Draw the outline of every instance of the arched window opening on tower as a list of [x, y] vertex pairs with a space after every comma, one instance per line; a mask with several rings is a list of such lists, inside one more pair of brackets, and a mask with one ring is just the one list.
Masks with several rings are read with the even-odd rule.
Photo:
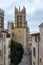
[[20, 15], [20, 27], [22, 27], [22, 15]]
[[19, 15], [17, 15], [17, 21], [19, 21]]
[[19, 15], [17, 15], [17, 27], [19, 27]]
[[20, 15], [20, 21], [22, 21], [22, 15]]
[[17, 27], [19, 27], [19, 22], [17, 22]]
[[20, 21], [20, 27], [22, 27], [22, 21]]

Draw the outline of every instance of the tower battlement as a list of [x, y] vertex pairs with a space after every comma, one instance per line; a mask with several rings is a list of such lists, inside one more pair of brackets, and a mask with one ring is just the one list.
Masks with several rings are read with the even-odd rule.
[[21, 11], [20, 9], [20, 5], [19, 7], [19, 11], [15, 6], [15, 13], [26, 13], [26, 10], [24, 6], [23, 5], [23, 9]]
[[26, 10], [24, 6], [23, 5], [23, 9], [21, 11], [20, 9], [20, 5], [19, 7], [19, 11], [15, 6], [15, 27], [21, 28], [25, 28], [27, 26], [26, 19]]

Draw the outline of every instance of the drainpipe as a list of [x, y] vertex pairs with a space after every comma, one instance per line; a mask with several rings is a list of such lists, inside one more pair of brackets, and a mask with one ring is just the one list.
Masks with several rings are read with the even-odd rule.
[[38, 36], [38, 65], [39, 65], [39, 34]]

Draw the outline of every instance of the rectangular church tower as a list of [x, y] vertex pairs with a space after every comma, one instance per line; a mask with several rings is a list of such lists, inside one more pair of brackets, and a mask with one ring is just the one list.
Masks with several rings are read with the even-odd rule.
[[27, 27], [26, 14], [26, 10], [24, 6], [21, 12], [20, 10], [20, 6], [19, 8], [19, 12], [18, 10], [15, 6], [15, 27], [13, 31], [13, 39], [17, 42], [21, 43], [23, 46], [25, 51], [27, 47]]

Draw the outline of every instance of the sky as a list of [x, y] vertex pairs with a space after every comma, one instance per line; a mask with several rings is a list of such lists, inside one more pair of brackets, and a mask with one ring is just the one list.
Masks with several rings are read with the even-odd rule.
[[14, 17], [15, 5], [18, 9], [19, 7], [20, 5], [21, 11], [24, 5], [26, 9], [26, 18], [28, 26], [30, 30], [30, 33], [34, 33], [41, 32], [39, 30], [39, 26], [43, 21], [43, 0], [0, 0], [0, 8], [4, 10], [4, 16], [5, 14], [4, 21], [4, 27], [7, 28], [8, 21], [11, 21], [11, 19], [14, 23]]

